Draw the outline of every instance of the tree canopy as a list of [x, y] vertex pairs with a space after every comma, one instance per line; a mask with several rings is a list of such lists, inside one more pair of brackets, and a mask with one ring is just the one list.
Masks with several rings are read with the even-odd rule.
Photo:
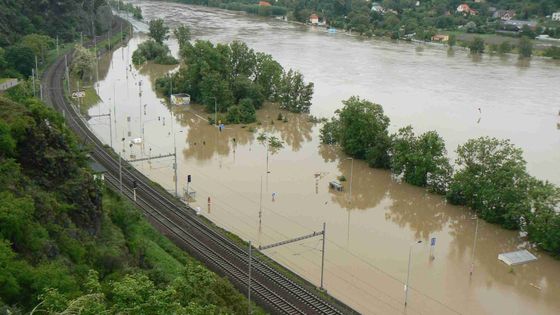
[[260, 108], [264, 101], [278, 101], [282, 108], [295, 112], [309, 112], [313, 90], [313, 84], [304, 82], [303, 75], [295, 71], [284, 71], [280, 64], [269, 55], [253, 51], [244, 42], [234, 41], [229, 44], [213, 44], [208, 41], [198, 41], [191, 45], [188, 41], [183, 43], [180, 53], [185, 65], [170, 77], [164, 77], [157, 80], [156, 84], [159, 91], [167, 95], [172, 91], [179, 93], [190, 93], [192, 101], [205, 105], [208, 111], [213, 113], [216, 108], [219, 112], [227, 112], [226, 118], [229, 123], [247, 123], [255, 120], [254, 110]]

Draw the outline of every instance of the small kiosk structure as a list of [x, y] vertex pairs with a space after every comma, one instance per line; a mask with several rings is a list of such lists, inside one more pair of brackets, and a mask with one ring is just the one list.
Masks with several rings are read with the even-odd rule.
[[329, 188], [338, 191], [343, 191], [343, 187], [341, 183], [339, 181], [335, 180], [329, 182]]
[[102, 165], [96, 161], [92, 160], [91, 159], [89, 164], [93, 172], [93, 176], [94, 180], [97, 180], [104, 181], [104, 174], [107, 173], [107, 169]]
[[185, 106], [190, 104], [190, 102], [191, 98], [189, 94], [181, 93], [179, 94], [172, 94], [171, 96], [171, 100], [172, 104], [181, 106]]
[[498, 255], [498, 259], [510, 266], [513, 266], [523, 264], [537, 260], [537, 257], [533, 255], [533, 254], [526, 250], [521, 250], [519, 251], [504, 253]]

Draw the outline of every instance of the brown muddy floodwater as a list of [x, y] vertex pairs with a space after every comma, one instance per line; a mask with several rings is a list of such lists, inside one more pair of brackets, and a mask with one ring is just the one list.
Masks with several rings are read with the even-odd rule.
[[[92, 115], [113, 112], [113, 146], [128, 159], [172, 153], [175, 142], [178, 154], [179, 194], [184, 192], [186, 175], [192, 175], [191, 190], [197, 191], [193, 207], [200, 207], [203, 215], [224, 228], [257, 245], [263, 245], [320, 230], [324, 221], [327, 225], [325, 288], [333, 295], [365, 314], [560, 314], [560, 262], [534, 249], [539, 261], [511, 268], [497, 260], [498, 254], [528, 246], [518, 234], [480, 221], [474, 259], [474, 273], [470, 277], [476, 221], [467, 209], [446, 204], [442, 198], [406, 184], [396, 182], [387, 171], [372, 169], [362, 162], [349, 160], [335, 148], [320, 145], [318, 135], [320, 124], [311, 124], [305, 115], [286, 114], [289, 122], [276, 121], [278, 109], [269, 104], [257, 114], [263, 125], [229, 126], [221, 133], [204, 120], [208, 115], [196, 106], [170, 109], [153, 91], [153, 80], [174, 68], [148, 65], [139, 69], [129, 68], [131, 54], [145, 36], [137, 33], [126, 47], [117, 49], [101, 63], [99, 90], [102, 102], [88, 110]], [[316, 85], [312, 114], [329, 117], [345, 98], [355, 93], [383, 104], [393, 123], [392, 130], [409, 123], [421, 130], [436, 129], [453, 147], [471, 137], [482, 135], [505, 137], [524, 148], [533, 174], [559, 183], [560, 132], [556, 128], [560, 79], [560, 68], [551, 62], [534, 58], [528, 67], [516, 67], [516, 60], [484, 56], [481, 61], [473, 61], [461, 50], [450, 56], [440, 47], [426, 47], [419, 52], [414, 45], [381, 41], [364, 41], [341, 34], [328, 36], [319, 30], [212, 9], [167, 3], [140, 2], [146, 18], [163, 17], [171, 24], [181, 21], [190, 25], [195, 37], [218, 41], [243, 40], [256, 49], [270, 53], [286, 67], [298, 68]], [[321, 239], [309, 240], [264, 251], [268, 255], [315, 284], [320, 284]], [[172, 158], [133, 163], [136, 167], [173, 193], [174, 189]], [[266, 149], [256, 138], [261, 131], [284, 140], [284, 147], [270, 156], [267, 174]], [[407, 273], [409, 245], [417, 239], [424, 242], [413, 247], [408, 308], [404, 308], [404, 284]], [[110, 143], [108, 118], [90, 119], [91, 126], [105, 142]], [[328, 183], [342, 174], [347, 178], [344, 192], [329, 191]], [[437, 238], [433, 260], [429, 259], [431, 237]], [[131, 138], [144, 138], [143, 145], [128, 145]], [[136, 23], [136, 29], [145, 30], [145, 25]], [[352, 195], [349, 188], [352, 171]], [[259, 211], [262, 207], [262, 218], [259, 224]], [[170, 41], [173, 50], [177, 43]]]

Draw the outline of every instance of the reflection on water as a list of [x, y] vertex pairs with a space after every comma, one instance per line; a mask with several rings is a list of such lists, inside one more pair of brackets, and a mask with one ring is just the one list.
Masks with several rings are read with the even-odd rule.
[[[129, 158], [171, 153], [177, 145], [179, 195], [184, 190], [186, 175], [193, 175], [189, 190], [197, 193], [192, 205], [204, 209], [204, 215], [222, 227], [260, 246], [320, 230], [324, 221], [328, 225], [325, 264], [325, 285], [329, 292], [365, 314], [559, 314], [560, 307], [560, 263], [532, 248], [539, 258], [537, 262], [511, 268], [497, 260], [497, 254], [527, 245], [517, 233], [480, 221], [474, 256], [473, 252], [476, 221], [467, 209], [449, 205], [439, 196], [427, 193], [422, 189], [395, 181], [389, 172], [369, 168], [365, 162], [348, 160], [337, 147], [320, 145], [318, 138], [320, 125], [310, 123], [305, 115], [287, 114], [287, 122], [275, 120], [280, 110], [270, 103], [257, 113], [261, 125], [228, 126], [221, 132], [205, 120], [207, 116], [200, 107], [169, 107], [153, 92], [153, 78], [169, 70], [148, 65], [138, 69], [129, 69], [130, 55], [143, 37], [135, 36], [127, 47], [116, 50], [99, 88], [103, 102], [89, 112], [116, 112], [113, 137], [114, 148]], [[391, 90], [395, 100], [411, 92], [418, 103], [433, 102], [442, 112], [432, 119], [424, 120], [423, 108], [387, 106], [390, 112], [399, 113], [397, 121], [415, 118], [423, 125], [438, 124], [442, 130], [460, 140], [463, 132], [471, 134], [485, 133], [499, 120], [498, 127], [506, 130], [508, 115], [496, 116], [493, 107], [472, 103], [471, 114], [464, 113], [464, 91], [449, 89], [445, 84], [460, 79], [442, 76], [437, 80], [420, 73], [405, 60], [399, 65], [393, 62], [401, 54], [417, 54], [407, 45], [365, 41], [356, 44], [354, 39], [341, 36], [328, 37], [318, 31], [308, 32], [306, 28], [259, 18], [248, 18], [231, 12], [166, 3], [141, 2], [147, 19], [157, 16], [168, 17], [170, 21], [186, 20], [193, 28], [194, 36], [208, 36], [214, 40], [248, 39], [253, 47], [262, 47], [272, 39], [263, 38], [262, 32], [274, 32], [281, 41], [277, 51], [285, 65], [301, 65], [301, 59], [309, 61], [305, 48], [308, 43], [321, 43], [326, 40], [341, 52], [337, 60], [321, 70], [325, 77], [317, 76], [315, 82], [319, 89], [313, 106], [319, 111], [328, 110], [353, 85], [359, 90], [363, 86], [354, 77], [368, 81], [372, 66], [380, 79], [367, 83], [369, 89], [380, 91], [379, 85]], [[475, 86], [487, 84], [492, 89], [494, 80], [503, 80], [502, 59], [484, 56], [480, 63], [474, 63], [459, 49], [447, 59], [445, 50], [426, 46], [418, 55], [435, 61], [428, 70], [438, 72], [434, 65], [449, 62], [448, 68], [476, 78]], [[268, 250], [266, 254], [313, 282], [318, 284], [321, 264], [320, 241], [310, 240]], [[135, 163], [136, 167], [174, 193], [175, 186], [172, 157]], [[276, 136], [285, 143], [285, 147], [270, 157], [267, 174], [266, 149], [256, 138], [261, 133]], [[365, 65], [350, 76], [344, 75], [344, 53], [341, 47], [352, 46], [354, 60], [361, 60]], [[409, 305], [405, 311], [403, 286], [407, 273], [409, 245], [416, 240], [424, 241], [412, 249]], [[542, 131], [533, 124], [547, 113], [540, 105], [524, 114], [533, 138]], [[528, 69], [514, 68], [512, 76], [519, 70], [521, 76], [548, 73], [540, 61], [533, 62]], [[342, 193], [330, 190], [327, 184], [342, 175], [346, 177]], [[442, 91], [463, 101], [443, 103], [431, 94]], [[108, 143], [109, 137], [108, 126], [93, 125], [94, 130]], [[478, 77], [469, 67], [488, 67], [485, 78]], [[128, 146], [128, 140], [143, 137], [143, 146]], [[429, 240], [433, 237], [438, 239], [431, 260]], [[500, 96], [486, 96], [496, 106], [501, 107]], [[333, 58], [331, 48], [324, 46], [325, 58]], [[538, 138], [538, 147], [554, 140]], [[519, 114], [519, 103], [513, 103], [511, 111]], [[317, 73], [304, 65], [304, 75]], [[342, 87], [338, 90], [328, 86], [333, 82]], [[557, 149], [548, 148], [552, 160]], [[416, 81], [430, 79], [430, 86]], [[474, 273], [469, 275], [474, 257]], [[143, 81], [141, 97], [138, 84]], [[124, 135], [126, 143], [119, 141]]]

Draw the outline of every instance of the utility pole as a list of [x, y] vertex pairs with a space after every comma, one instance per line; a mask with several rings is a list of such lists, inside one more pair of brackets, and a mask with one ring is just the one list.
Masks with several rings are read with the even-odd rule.
[[124, 151], [124, 144], [125, 138], [123, 137], [121, 141], [122, 143], [122, 150], [123, 151], [119, 152], [119, 176], [120, 190], [121, 196], [123, 192], [122, 189], [122, 154]]
[[176, 144], [174, 147], [174, 160], [175, 178], [175, 196], [178, 197], [178, 180], [177, 159], [177, 155]]
[[69, 73], [68, 66], [67, 55], [65, 55], [65, 65], [66, 73], [67, 89], [68, 95], [70, 98], [70, 86]]
[[35, 69], [32, 68], [32, 82], [33, 90], [33, 94], [34, 98], [36, 96], [35, 85]]
[[262, 175], [261, 173], [260, 182], [260, 195], [259, 212], [259, 227], [261, 226], [262, 220]]
[[80, 32], [80, 41], [82, 47], [83, 45], [83, 34], [84, 33]]
[[322, 247], [322, 253], [321, 272], [320, 289], [323, 290], [324, 290], [323, 281], [324, 267], [325, 249], [326, 230], [326, 222], [324, 222], [323, 225], [323, 229], [322, 236], [323, 234]]
[[251, 241], [249, 241], [248, 254], [248, 262], [249, 266], [248, 273], [248, 314], [251, 315], [252, 311], [251, 306], [251, 277], [252, 249]]
[[284, 245], [292, 243], [321, 235], [323, 236], [322, 251], [321, 274], [320, 285], [320, 289], [324, 291], [323, 281], [324, 267], [325, 245], [326, 227], [326, 223], [323, 223], [323, 230], [319, 232], [314, 232], [310, 234], [295, 238], [263, 246], [259, 246], [258, 250], [263, 250]]
[[353, 175], [353, 165], [354, 159], [352, 157], [348, 157], [350, 158], [346, 158], [351, 160], [351, 164], [350, 181], [350, 187], [349, 191], [350, 197], [350, 203], [352, 199], [352, 191]]
[[422, 241], [420, 240], [411, 244], [409, 248], [409, 256], [408, 267], [406, 283], [405, 288], [405, 298], [404, 305], [406, 308], [407, 304], [409, 287], [409, 281], [411, 265], [412, 253], [412, 249], [414, 245], [422, 243]]
[[477, 241], [477, 236], [478, 232], [479, 222], [477, 214], [475, 214], [476, 223], [473, 248], [472, 253], [471, 263], [471, 267], [469, 276], [473, 276], [472, 275], [474, 271], [475, 261], [475, 253]]
[[38, 81], [39, 81], [39, 80], [38, 73], [39, 75], [38, 66], [38, 59], [36, 54], [35, 56], [35, 74]]

